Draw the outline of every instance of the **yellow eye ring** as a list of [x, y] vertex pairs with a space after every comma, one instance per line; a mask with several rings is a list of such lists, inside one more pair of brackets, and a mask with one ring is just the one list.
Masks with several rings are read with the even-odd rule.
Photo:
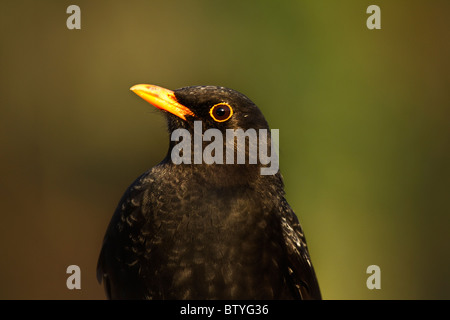
[[228, 104], [223, 102], [213, 105], [209, 112], [211, 117], [217, 122], [224, 122], [231, 118], [232, 114], [233, 116], [233, 111], [232, 107]]

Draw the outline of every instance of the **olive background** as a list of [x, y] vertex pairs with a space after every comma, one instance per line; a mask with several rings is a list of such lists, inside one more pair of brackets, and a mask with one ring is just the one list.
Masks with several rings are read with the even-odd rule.
[[[302, 222], [324, 299], [450, 299], [450, 58], [449, 1], [348, 1], [317, 0], [277, 1], [44, 1], [3, 1], [0, 9], [0, 299], [104, 299], [103, 288], [96, 281], [96, 264], [104, 233], [118, 201], [128, 185], [143, 172], [158, 163], [166, 155], [169, 139], [162, 114], [128, 90], [133, 84], [148, 83], [172, 89], [192, 85], [221, 85], [240, 91], [252, 99], [262, 110], [271, 127], [280, 131], [280, 165], [286, 186], [287, 198]], [[368, 30], [366, 8], [372, 3], [381, 7], [381, 30]], [[66, 8], [73, 3], [81, 8], [81, 30], [68, 30]], [[68, 290], [66, 268], [74, 264], [81, 268], [81, 290]], [[381, 270], [381, 290], [368, 290], [366, 268], [377, 264]]]

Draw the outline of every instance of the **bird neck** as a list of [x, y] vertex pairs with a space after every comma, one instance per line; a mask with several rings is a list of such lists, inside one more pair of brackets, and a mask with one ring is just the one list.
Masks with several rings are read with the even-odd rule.
[[276, 192], [284, 195], [284, 187], [281, 175], [278, 171], [275, 175], [261, 175], [261, 166], [257, 164], [198, 164], [192, 163], [186, 164], [184, 163], [176, 164], [171, 160], [170, 149], [167, 155], [160, 165], [165, 166], [165, 171], [171, 176], [177, 177], [182, 180], [185, 184], [200, 185], [209, 188], [229, 188], [238, 187], [251, 188], [256, 190], [267, 191], [267, 186], [271, 186], [271, 192]]

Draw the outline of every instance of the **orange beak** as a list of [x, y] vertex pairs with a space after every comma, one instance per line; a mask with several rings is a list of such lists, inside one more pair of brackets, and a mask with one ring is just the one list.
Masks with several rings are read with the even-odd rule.
[[182, 104], [178, 103], [173, 91], [157, 86], [153, 85], [143, 84], [137, 84], [129, 89], [157, 108], [167, 111], [175, 115], [184, 120], [186, 120], [186, 116], [194, 116], [191, 110], [190, 110]]

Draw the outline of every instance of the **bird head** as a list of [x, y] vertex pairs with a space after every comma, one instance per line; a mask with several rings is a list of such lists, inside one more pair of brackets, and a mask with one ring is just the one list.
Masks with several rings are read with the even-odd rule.
[[252, 128], [256, 130], [261, 129], [269, 129], [268, 125], [263, 115], [257, 106], [246, 96], [234, 90], [228, 88], [215, 86], [193, 86], [177, 89], [173, 91], [153, 85], [140, 84], [134, 86], [130, 89], [139, 96], [156, 107], [168, 113], [167, 118], [168, 120], [169, 132], [181, 128], [189, 130], [193, 130], [194, 121], [202, 121], [205, 129], [214, 128], [218, 129], [224, 132], [227, 129], [241, 129], [246, 130]]
[[[256, 158], [261, 154], [255, 150], [263, 143], [267, 151], [271, 153], [271, 138], [268, 124], [258, 107], [246, 96], [234, 90], [228, 88], [215, 86], [193, 86], [181, 88], [173, 91], [153, 85], [141, 84], [133, 86], [130, 90], [157, 108], [163, 110], [166, 114], [170, 135], [177, 129], [186, 129], [192, 137], [196, 136], [199, 121], [202, 135], [208, 129], [218, 129], [222, 135], [223, 148], [226, 149], [229, 130], [236, 133], [236, 131], [248, 133], [250, 128], [257, 136], [256, 140], [261, 139], [259, 135], [262, 128], [266, 135], [265, 142], [258, 142], [248, 136], [241, 139], [232, 140], [233, 147], [236, 151], [235, 155], [238, 156], [239, 143], [244, 145], [242, 149], [249, 163], [239, 163], [236, 157], [235, 166], [226, 168], [224, 174], [236, 169], [242, 172], [254, 172], [267, 165], [267, 163], [250, 163], [250, 154], [254, 154]], [[171, 140], [168, 157], [176, 144]], [[208, 142], [202, 141], [201, 153]], [[276, 158], [276, 167], [273, 175], [278, 171], [278, 158]], [[221, 159], [227, 160], [225, 152], [221, 155]], [[194, 154], [192, 163], [196, 162]], [[194, 145], [194, 153], [196, 149]]]

